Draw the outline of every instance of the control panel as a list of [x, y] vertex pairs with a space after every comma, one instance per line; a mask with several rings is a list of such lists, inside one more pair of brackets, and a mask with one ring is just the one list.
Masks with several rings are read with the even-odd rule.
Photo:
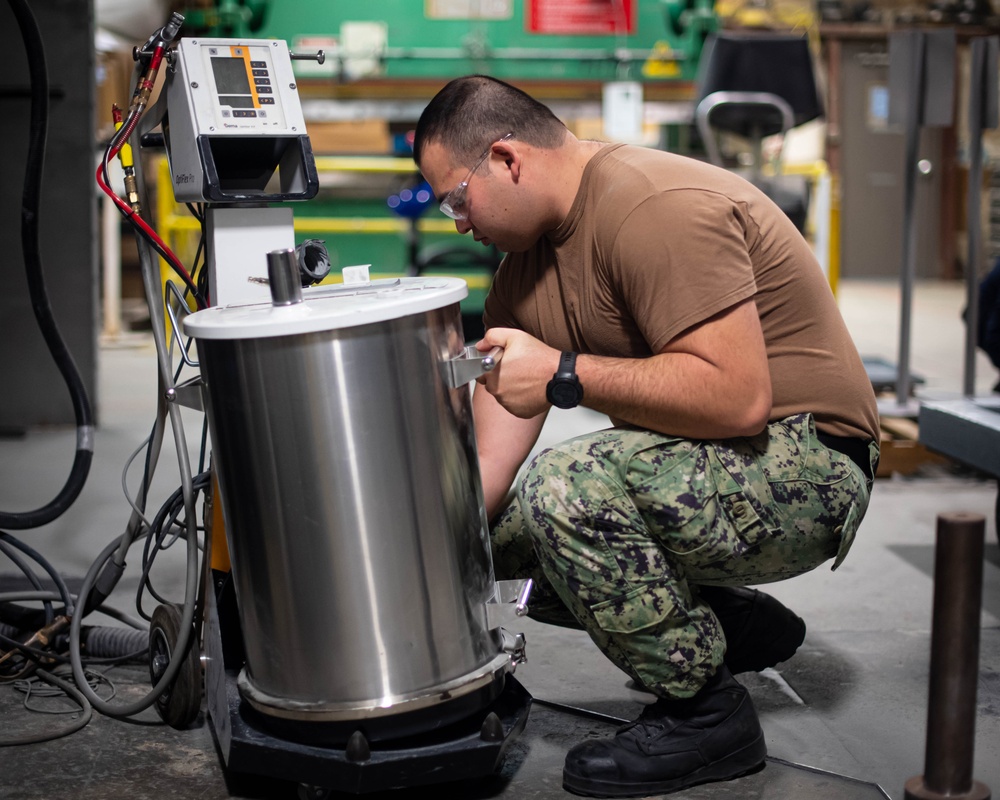
[[307, 199], [316, 193], [318, 184], [287, 43], [281, 40], [254, 40], [182, 38], [171, 55], [172, 66], [166, 85], [168, 111], [164, 129], [176, 200], [228, 202]]
[[279, 40], [252, 41], [182, 39], [175, 53], [177, 73], [187, 91], [194, 116], [196, 133], [237, 132], [269, 132], [304, 133], [305, 128], [286, 42]]

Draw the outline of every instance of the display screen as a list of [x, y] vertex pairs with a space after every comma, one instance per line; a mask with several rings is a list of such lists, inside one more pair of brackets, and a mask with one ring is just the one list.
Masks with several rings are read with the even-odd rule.
[[219, 95], [219, 103], [233, 108], [254, 108], [255, 106], [253, 97], [248, 95]]
[[[251, 95], [251, 89], [246, 69], [246, 62], [241, 58], [233, 58], [213, 57], [211, 60], [217, 88], [220, 95], [233, 94], [240, 94]], [[236, 105], [234, 102], [229, 105]]]

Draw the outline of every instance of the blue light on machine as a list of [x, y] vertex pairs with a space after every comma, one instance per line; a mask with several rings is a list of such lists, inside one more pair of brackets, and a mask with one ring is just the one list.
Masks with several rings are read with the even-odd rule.
[[423, 214], [432, 203], [433, 197], [430, 186], [426, 181], [414, 187], [403, 189], [398, 193], [387, 198], [387, 204], [394, 212], [403, 217], [410, 218], [416, 218]]

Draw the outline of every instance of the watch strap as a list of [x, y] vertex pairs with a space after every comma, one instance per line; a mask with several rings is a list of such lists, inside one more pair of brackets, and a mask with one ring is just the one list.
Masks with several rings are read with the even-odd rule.
[[564, 351], [561, 355], [558, 367], [554, 377], [558, 378], [567, 377], [573, 377], [575, 374], [575, 367], [577, 356], [576, 352]]

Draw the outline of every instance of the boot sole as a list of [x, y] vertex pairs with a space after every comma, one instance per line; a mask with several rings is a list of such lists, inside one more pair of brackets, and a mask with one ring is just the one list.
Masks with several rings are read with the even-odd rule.
[[565, 789], [579, 795], [595, 797], [638, 797], [670, 793], [704, 783], [732, 780], [758, 771], [765, 766], [766, 746], [763, 731], [754, 742], [726, 757], [685, 775], [667, 781], [631, 783], [596, 781], [572, 774], [563, 769], [563, 785]]

